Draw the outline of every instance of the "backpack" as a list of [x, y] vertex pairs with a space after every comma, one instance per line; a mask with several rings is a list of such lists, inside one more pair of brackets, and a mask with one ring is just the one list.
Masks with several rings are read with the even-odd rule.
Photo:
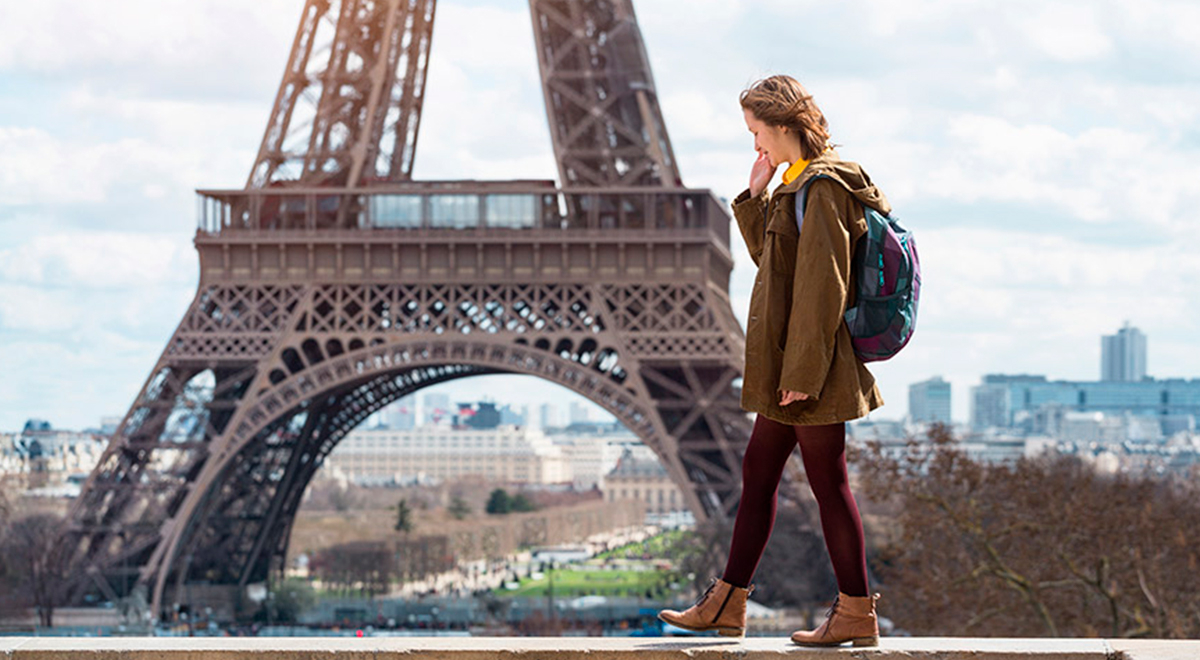
[[[898, 353], [911, 339], [916, 321], [921, 279], [920, 267], [914, 237], [894, 216], [882, 214], [864, 203], [867, 232], [856, 242], [851, 268], [856, 278], [856, 303], [845, 311], [844, 316], [856, 355], [864, 362], [886, 360]], [[814, 180], [832, 177], [817, 175], [804, 184], [796, 196], [796, 212], [798, 228], [802, 227], [808, 187]]]

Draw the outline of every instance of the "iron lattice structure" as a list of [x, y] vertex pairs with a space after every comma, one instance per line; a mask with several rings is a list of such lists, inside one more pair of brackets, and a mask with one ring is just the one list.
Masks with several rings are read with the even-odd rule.
[[243, 190], [199, 191], [202, 209], [196, 239], [202, 271], [196, 296], [72, 509], [66, 542], [74, 558], [69, 600], [116, 599], [144, 587], [155, 617], [188, 600], [191, 590], [234, 593], [282, 568], [294, 516], [308, 482], [340, 440], [367, 417], [398, 399], [430, 385], [482, 374], [525, 374], [555, 382], [607, 409], [656, 452], [699, 519], [730, 517], [738, 504], [741, 456], [752, 424], [739, 405], [744, 336], [729, 303], [729, 215], [708, 191], [682, 188], [630, 0], [530, 0], [552, 138], [563, 185], [551, 181], [421, 182], [410, 181], [436, 0], [308, 0], [249, 184]]

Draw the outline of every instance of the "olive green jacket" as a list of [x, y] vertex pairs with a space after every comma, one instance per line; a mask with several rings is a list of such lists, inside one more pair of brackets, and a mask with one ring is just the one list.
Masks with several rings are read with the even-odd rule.
[[[884, 403], [872, 375], [855, 354], [842, 314], [855, 300], [850, 266], [855, 241], [867, 231], [861, 203], [887, 214], [891, 206], [858, 164], [840, 160], [832, 150], [812, 160], [793, 182], [777, 187], [769, 197], [765, 191], [755, 198], [746, 190], [732, 202], [733, 210], [745, 243], [758, 269], [752, 293], [746, 333], [745, 358], [741, 407], [782, 423], [797, 425], [829, 424], [859, 418]], [[815, 181], [809, 186], [802, 230], [798, 229], [795, 210], [796, 194], [808, 179], [819, 174], [832, 178]], [[779, 406], [783, 389], [807, 394], [809, 399]]]

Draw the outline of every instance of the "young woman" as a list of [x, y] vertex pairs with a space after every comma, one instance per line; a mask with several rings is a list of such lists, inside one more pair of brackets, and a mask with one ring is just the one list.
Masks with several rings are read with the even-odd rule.
[[[814, 631], [793, 632], [792, 641], [803, 645], [878, 644], [875, 602], [879, 596], [869, 594], [862, 523], [848, 482], [845, 457], [845, 421], [861, 417], [884, 403], [872, 376], [855, 354], [842, 314], [855, 300], [850, 268], [855, 241], [866, 232], [863, 203], [887, 214], [891, 207], [858, 164], [840, 160], [829, 144], [828, 124], [811, 97], [795, 79], [779, 74], [756, 83], [742, 93], [740, 101], [758, 156], [751, 169], [749, 187], [733, 201], [733, 210], [753, 262], [758, 266], [747, 323], [742, 408], [757, 415], [743, 459], [742, 492], [725, 572], [692, 607], [684, 611], [661, 610], [663, 621], [691, 630], [716, 630], [725, 636], [745, 634], [745, 601], [753, 588], [750, 583], [774, 524], [778, 486], [787, 459], [799, 445], [807, 478], [818, 503], [823, 533], [840, 590], [826, 621]], [[768, 197], [766, 188], [778, 167], [786, 164], [781, 183]], [[801, 226], [798, 222], [797, 194], [808, 182]]]

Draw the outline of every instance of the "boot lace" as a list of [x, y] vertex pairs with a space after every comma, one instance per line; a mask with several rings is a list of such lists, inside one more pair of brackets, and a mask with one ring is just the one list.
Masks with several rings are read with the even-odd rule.
[[694, 601], [692, 605], [693, 607], [703, 602], [717, 585], [717, 578], [710, 578], [710, 584], [700, 596]]

